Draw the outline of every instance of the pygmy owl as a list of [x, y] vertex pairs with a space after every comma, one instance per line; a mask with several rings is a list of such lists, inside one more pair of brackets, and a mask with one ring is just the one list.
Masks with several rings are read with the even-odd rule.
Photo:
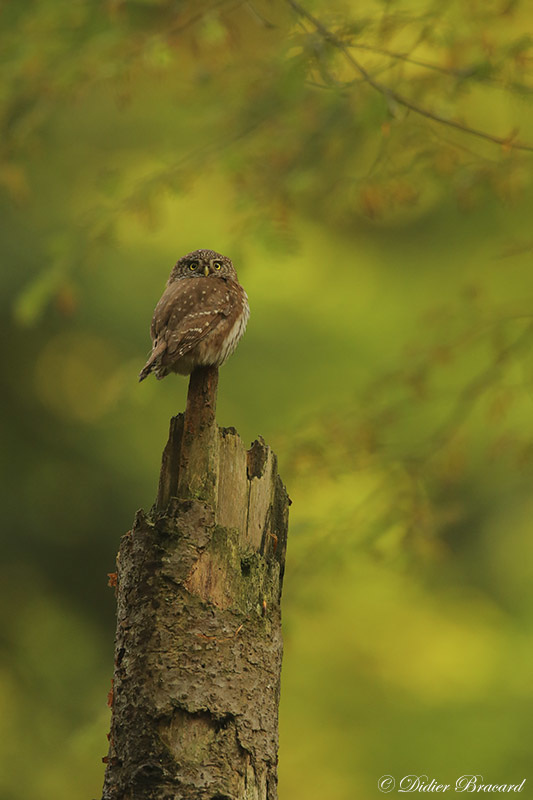
[[244, 332], [249, 316], [249, 307], [246, 293], [238, 281], [235, 269], [230, 259], [212, 250], [200, 249], [183, 256], [172, 269], [163, 294], [155, 309], [151, 325], [152, 351], [139, 376], [140, 382], [153, 371], [159, 380], [171, 372], [188, 375], [198, 366], [221, 366], [233, 352]]

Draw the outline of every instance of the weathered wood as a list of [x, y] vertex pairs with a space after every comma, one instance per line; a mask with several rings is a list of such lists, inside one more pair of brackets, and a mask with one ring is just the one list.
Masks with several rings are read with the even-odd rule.
[[103, 800], [275, 800], [277, 796], [277, 723], [282, 652], [280, 604], [287, 536], [289, 499], [277, 472], [275, 456], [260, 438], [247, 452], [234, 429], [219, 429], [215, 424], [216, 376], [204, 372], [191, 378], [186, 414], [173, 418], [163, 458], [156, 505], [149, 514], [138, 511], [133, 528], [121, 541], [118, 563], [118, 603], [112, 724]]
[[218, 380], [218, 369], [214, 367], [198, 368], [191, 374], [187, 399], [186, 411], [187, 429], [198, 434], [204, 428], [215, 423]]
[[202, 499], [216, 506], [216, 497], [218, 466], [218, 431], [215, 418], [218, 380], [218, 369], [213, 367], [196, 369], [191, 375], [185, 414], [179, 414], [171, 419], [168, 441], [163, 454], [156, 505], [158, 510], [165, 509], [172, 496]]
[[218, 369], [214, 367], [196, 369], [191, 375], [181, 443], [177, 496], [181, 498], [197, 498], [216, 506], [218, 473], [218, 431], [215, 418], [216, 406], [216, 396], [218, 381]]
[[179, 414], [171, 419], [170, 424], [169, 437], [163, 453], [156, 504], [156, 508], [159, 510], [166, 508], [172, 496], [177, 494], [178, 479], [180, 464], [181, 445], [183, 433], [184, 414]]

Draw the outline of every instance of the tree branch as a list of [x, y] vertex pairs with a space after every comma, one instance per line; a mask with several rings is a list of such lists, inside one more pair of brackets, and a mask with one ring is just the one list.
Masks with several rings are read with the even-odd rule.
[[[471, 78], [480, 83], [488, 84], [494, 87], [512, 90], [513, 87], [505, 84], [503, 80], [489, 77], [477, 75], [475, 66], [469, 66], [457, 69], [445, 67], [435, 63], [415, 58], [407, 53], [392, 51], [375, 45], [371, 45], [358, 42], [351, 42], [349, 47], [385, 56], [395, 60], [400, 60], [405, 62], [428, 70], [435, 71], [453, 78], [462, 79]], [[519, 87], [524, 92], [529, 93], [533, 93], [533, 87], [524, 84]]]
[[533, 152], [533, 145], [516, 141], [514, 137], [514, 132], [508, 137], [497, 137], [487, 132], [470, 126], [456, 120], [445, 117], [418, 104], [387, 86], [374, 79], [362, 64], [350, 52], [349, 47], [315, 17], [295, 0], [286, 0], [287, 4], [300, 16], [308, 20], [323, 38], [343, 54], [347, 62], [361, 75], [365, 82], [382, 95], [413, 112], [430, 120], [453, 128], [506, 148], [524, 151]]

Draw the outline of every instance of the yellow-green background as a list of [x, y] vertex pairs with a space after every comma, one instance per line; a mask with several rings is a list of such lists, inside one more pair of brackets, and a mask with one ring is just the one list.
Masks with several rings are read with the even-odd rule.
[[0, 719], [0, 797], [4, 800], [82, 800], [99, 797], [109, 718], [106, 702], [113, 662], [114, 596], [106, 584], [120, 540], [138, 508], [152, 506], [169, 417], [184, 407], [186, 380], [135, 382], [148, 350], [150, 315], [176, 258], [200, 246], [230, 254], [249, 295], [252, 313], [247, 334], [220, 377], [218, 421], [236, 427], [246, 442], [261, 433], [278, 454], [280, 470], [293, 500], [283, 605], [285, 650], [280, 719], [280, 799], [372, 800], [380, 775], [426, 775], [451, 784], [463, 774], [479, 774], [489, 783], [525, 783], [531, 792], [533, 506], [532, 227], [531, 157], [512, 146], [533, 141], [531, 15], [527, 2], [314, 2], [307, 7], [353, 44], [377, 47], [441, 66], [441, 72], [362, 49], [352, 51], [379, 80], [425, 107], [512, 142], [495, 144], [428, 121], [360, 82], [352, 67], [284, 3], [70, 2], [44, 0], [3, 7], [0, 177], [2, 373], [2, 517]]

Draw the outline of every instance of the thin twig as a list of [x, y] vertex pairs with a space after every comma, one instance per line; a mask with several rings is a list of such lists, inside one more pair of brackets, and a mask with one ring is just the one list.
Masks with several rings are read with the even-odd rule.
[[461, 78], [469, 77], [476, 74], [473, 67], [468, 67], [461, 69], [456, 69], [447, 67], [420, 59], [414, 58], [408, 54], [390, 50], [374, 45], [357, 42], [350, 42], [347, 46], [353, 48], [386, 56], [397, 60], [401, 60], [405, 62], [454, 77]]
[[511, 84], [506, 84], [504, 80], [490, 77], [490, 76], [477, 76], [475, 66], [469, 66], [457, 69], [443, 66], [435, 63], [415, 58], [408, 54], [395, 51], [388, 50], [375, 45], [370, 45], [358, 42], [351, 42], [348, 46], [352, 48], [374, 53], [405, 62], [426, 69], [438, 72], [447, 76], [460, 79], [471, 78], [478, 82], [502, 89], [514, 91], [518, 91], [529, 94], [533, 92], [533, 87], [523, 84], [519, 84], [515, 87]]
[[260, 13], [250, 0], [248, 0], [245, 4], [254, 18], [262, 24], [265, 28], [270, 29], [276, 29], [278, 26], [267, 19]]
[[492, 363], [467, 385], [459, 395], [455, 405], [445, 421], [441, 424], [431, 437], [432, 449], [427, 456], [427, 460], [431, 459], [445, 446], [449, 439], [449, 433], [458, 427], [460, 423], [473, 409], [477, 401], [492, 384], [495, 375], [499, 373], [507, 358], [516, 354], [531, 337], [533, 330], [533, 325], [529, 324], [524, 330], [513, 342], [501, 350], [495, 363]]
[[229, 0], [217, 0], [208, 8], [204, 8], [194, 14], [181, 24], [177, 23], [169, 26], [165, 32], [165, 35], [171, 34], [174, 35], [181, 33], [188, 28], [203, 20], [207, 16], [215, 10], [222, 9], [227, 5], [230, 12], [245, 4], [245, 0], [237, 0], [233, 3]]

